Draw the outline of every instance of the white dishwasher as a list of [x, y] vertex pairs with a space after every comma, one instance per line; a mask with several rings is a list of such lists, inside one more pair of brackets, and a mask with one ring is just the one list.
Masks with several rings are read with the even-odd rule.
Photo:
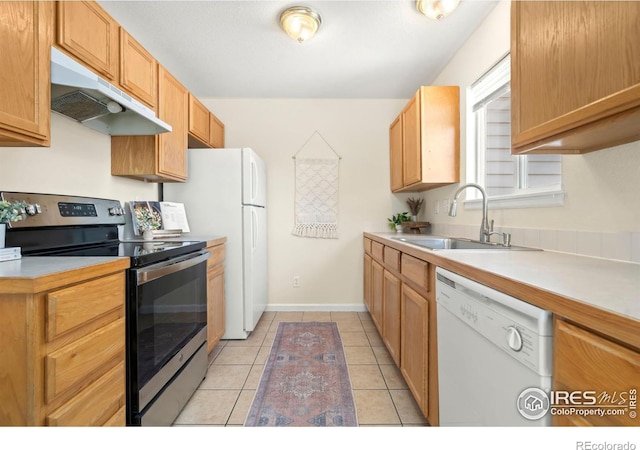
[[[436, 275], [439, 399], [439, 420], [441, 426], [549, 426], [551, 421], [546, 405], [542, 401], [551, 388], [552, 352], [552, 316], [549, 312], [441, 268], [436, 268]], [[523, 408], [535, 407], [537, 415]]]

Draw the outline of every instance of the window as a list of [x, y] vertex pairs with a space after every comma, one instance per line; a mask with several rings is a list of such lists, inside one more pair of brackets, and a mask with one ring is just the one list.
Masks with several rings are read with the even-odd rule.
[[[515, 156], [511, 155], [511, 119], [510, 58], [508, 54], [468, 89], [467, 98], [468, 109], [467, 152], [467, 179], [483, 186], [490, 201], [491, 206], [500, 208], [538, 206], [553, 206], [563, 204], [563, 195], [561, 189], [561, 155], [529, 155]], [[478, 202], [464, 202], [467, 207], [479, 207]]]

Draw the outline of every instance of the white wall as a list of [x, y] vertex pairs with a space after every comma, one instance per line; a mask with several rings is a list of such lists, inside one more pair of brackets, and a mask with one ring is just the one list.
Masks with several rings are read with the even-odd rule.
[[[640, 141], [616, 147], [583, 155], [567, 155], [562, 158], [563, 174], [563, 186], [566, 193], [564, 206], [543, 208], [490, 210], [489, 217], [495, 219], [496, 226], [514, 233], [513, 243], [539, 246], [545, 248], [640, 262], [640, 152]], [[466, 110], [465, 95], [467, 88], [509, 51], [510, 1], [503, 1], [496, 6], [492, 12], [451, 60], [433, 83], [437, 85], [459, 85], [461, 89], [461, 112]], [[459, 184], [425, 192], [426, 219], [432, 223], [437, 231], [476, 237], [481, 219], [480, 210], [465, 211], [459, 206], [457, 218], [448, 217], [441, 205], [439, 214], [435, 214], [435, 204], [452, 198]], [[466, 117], [461, 115], [461, 181], [465, 182]]]
[[10, 191], [75, 195], [116, 199], [122, 202], [133, 200], [156, 200], [158, 196], [157, 184], [144, 182], [111, 176], [110, 150], [111, 146], [110, 137], [83, 126], [67, 118], [51, 113], [51, 146], [47, 148], [34, 147], [0, 148], [0, 191]]
[[[204, 103], [226, 124], [226, 147], [252, 147], [266, 162], [268, 174], [268, 215], [269, 307], [273, 309], [290, 307], [301, 308], [350, 309], [362, 307], [362, 234], [365, 229], [385, 229], [387, 216], [405, 207], [390, 193], [389, 179], [388, 127], [407, 100], [223, 99], [204, 99]], [[301, 238], [291, 234], [294, 216], [294, 161], [292, 157], [305, 143], [316, 130], [341, 157], [340, 174], [338, 239]], [[300, 288], [292, 288], [293, 275], [300, 276]]]

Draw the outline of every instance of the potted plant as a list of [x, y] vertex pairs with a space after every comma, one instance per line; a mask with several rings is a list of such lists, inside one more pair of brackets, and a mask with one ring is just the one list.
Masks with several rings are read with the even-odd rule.
[[406, 200], [407, 204], [411, 213], [412, 219], [412, 221], [417, 222], [417, 217], [423, 205], [424, 199], [420, 198], [415, 198], [411, 197]]
[[5, 246], [6, 227], [8, 223], [20, 221], [24, 218], [25, 210], [27, 203], [23, 201], [10, 201], [0, 200], [0, 248], [4, 248]]
[[402, 230], [402, 224], [411, 220], [412, 219], [408, 216], [408, 212], [403, 212], [392, 216], [392, 218], [388, 218], [389, 226], [391, 229], [395, 229], [396, 231], [401, 232]]

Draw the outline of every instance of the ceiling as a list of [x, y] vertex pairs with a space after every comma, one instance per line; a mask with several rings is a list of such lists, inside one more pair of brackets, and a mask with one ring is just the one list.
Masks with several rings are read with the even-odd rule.
[[[328, 0], [320, 1], [230, 0], [186, 1], [154, 0], [137, 1], [99, 0], [101, 5], [195, 95], [201, 98], [409, 98], [420, 85], [431, 84], [450, 59], [498, 2], [485, 0], [464, 0], [453, 13], [442, 21], [429, 19], [418, 12], [414, 1], [402, 0]], [[278, 24], [281, 10], [294, 5], [310, 6], [322, 15], [322, 25], [316, 36], [301, 44], [288, 37]]]

